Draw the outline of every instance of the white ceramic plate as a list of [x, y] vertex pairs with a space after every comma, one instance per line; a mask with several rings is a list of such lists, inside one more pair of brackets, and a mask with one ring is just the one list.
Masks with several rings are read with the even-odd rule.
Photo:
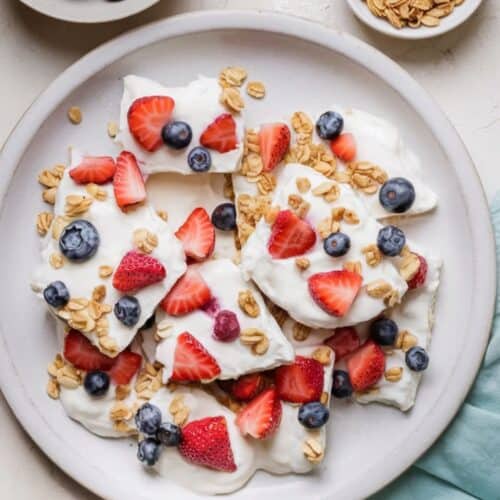
[[21, 0], [21, 2], [39, 12], [51, 17], [68, 21], [84, 23], [97, 23], [111, 21], [121, 19], [133, 15], [142, 11], [159, 2], [159, 0], [124, 0], [118, 1], [96, 0]]
[[349, 6], [358, 19], [375, 30], [387, 35], [398, 38], [413, 40], [431, 38], [445, 33], [457, 27], [469, 19], [481, 4], [483, 0], [465, 0], [461, 5], [457, 6], [451, 14], [441, 19], [440, 25], [436, 27], [430, 27], [422, 26], [416, 29], [406, 27], [401, 29], [394, 28], [386, 19], [378, 18], [370, 12], [366, 4], [366, 0], [346, 0]]
[[[294, 104], [298, 109], [334, 102], [359, 107], [398, 124], [406, 141], [419, 153], [430, 185], [437, 191], [441, 203], [433, 215], [421, 218], [407, 229], [411, 237], [441, 254], [445, 262], [429, 370], [424, 375], [416, 407], [407, 415], [386, 407], [336, 404], [329, 432], [329, 453], [316, 475], [279, 478], [261, 473], [231, 499], [322, 498], [350, 499], [368, 496], [401, 473], [427, 449], [449, 423], [463, 400], [477, 371], [487, 342], [493, 308], [495, 279], [494, 246], [486, 201], [473, 165], [460, 139], [441, 111], [416, 82], [397, 65], [371, 47], [347, 35], [304, 20], [261, 12], [205, 12], [176, 17], [136, 30], [96, 49], [62, 74], [32, 105], [12, 134], [2, 152], [0, 174], [0, 198], [3, 202], [0, 217], [0, 274], [3, 284], [0, 305], [0, 372], [2, 389], [18, 418], [40, 447], [65, 471], [93, 491], [107, 498], [193, 498], [168, 481], [149, 475], [137, 463], [133, 446], [128, 440], [113, 441], [97, 438], [66, 417], [60, 405], [45, 396], [46, 365], [57, 350], [53, 324], [29, 289], [30, 274], [37, 261], [38, 237], [34, 229], [35, 214], [44, 209], [35, 179], [40, 168], [66, 160], [66, 147], [72, 143], [98, 154], [113, 151], [106, 133], [106, 121], [117, 117], [121, 86], [120, 77], [132, 71], [174, 85], [184, 84], [200, 73], [214, 75], [226, 64], [239, 63], [248, 69], [252, 77], [266, 82], [269, 97], [255, 106], [251, 119], [270, 119]], [[66, 109], [75, 102], [83, 108], [84, 120], [78, 128], [67, 123]]]

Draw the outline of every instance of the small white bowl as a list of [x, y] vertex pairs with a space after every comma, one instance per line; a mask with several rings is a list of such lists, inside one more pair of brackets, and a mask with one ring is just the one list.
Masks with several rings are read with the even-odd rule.
[[448, 32], [465, 22], [475, 12], [482, 2], [482, 0], [466, 0], [460, 5], [455, 8], [452, 13], [442, 19], [438, 26], [434, 27], [421, 26], [418, 28], [412, 28], [406, 27], [399, 29], [392, 26], [386, 19], [375, 16], [368, 8], [365, 0], [345, 0], [358, 19], [375, 30], [386, 35], [398, 38], [411, 40], [431, 38]]

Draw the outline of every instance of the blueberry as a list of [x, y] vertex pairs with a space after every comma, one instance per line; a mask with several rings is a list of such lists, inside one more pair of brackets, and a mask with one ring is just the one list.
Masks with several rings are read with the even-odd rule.
[[87, 393], [92, 396], [102, 396], [107, 393], [110, 383], [110, 379], [108, 374], [102, 371], [97, 370], [88, 372], [85, 376], [83, 385]]
[[333, 257], [339, 257], [345, 255], [349, 251], [350, 247], [350, 240], [349, 236], [340, 232], [330, 234], [324, 241], [323, 245], [325, 252], [329, 255]]
[[225, 231], [234, 230], [236, 227], [236, 213], [234, 204], [229, 202], [218, 205], [213, 211], [211, 217], [212, 224], [217, 228]]
[[407, 211], [412, 205], [415, 199], [415, 190], [413, 184], [407, 179], [401, 177], [397, 177], [388, 180], [383, 184], [379, 192], [379, 200], [381, 204], [387, 211], [395, 213], [402, 213]]
[[330, 140], [335, 138], [340, 135], [343, 129], [344, 121], [342, 116], [338, 113], [334, 111], [327, 111], [321, 115], [318, 119], [316, 123], [316, 130], [319, 136], [323, 139]]
[[210, 152], [206, 149], [202, 147], [194, 147], [189, 153], [187, 158], [188, 164], [191, 169], [196, 172], [205, 172], [209, 170], [211, 166], [211, 157]]
[[138, 443], [138, 447], [137, 456], [139, 460], [149, 466], [153, 466], [158, 460], [160, 456], [161, 449], [161, 445], [156, 439], [152, 438], [146, 438]]
[[299, 422], [305, 427], [310, 429], [314, 429], [319, 428], [326, 424], [329, 418], [329, 410], [326, 406], [319, 402], [311, 402], [304, 404], [299, 408], [298, 417]]
[[389, 346], [394, 344], [398, 331], [398, 327], [396, 323], [392, 320], [387, 318], [381, 318], [376, 320], [372, 323], [370, 327], [370, 331], [371, 337], [377, 344], [385, 346]]
[[152, 328], [155, 324], [155, 315], [153, 314], [152, 316], [148, 318], [145, 323], [141, 326], [140, 330], [147, 330]]
[[192, 139], [192, 130], [189, 124], [185, 122], [181, 121], [173, 121], [166, 124], [163, 128], [161, 133], [163, 142], [167, 145], [175, 149], [182, 149], [188, 146]]
[[63, 255], [71, 261], [85, 261], [91, 258], [97, 251], [100, 241], [99, 234], [93, 224], [85, 220], [80, 219], [72, 222], [66, 226], [61, 235], [59, 241], [59, 247]]
[[406, 242], [405, 234], [402, 230], [397, 227], [392, 225], [389, 225], [384, 227], [379, 231], [377, 239], [377, 245], [380, 251], [385, 255], [393, 257], [399, 255], [403, 248]]
[[70, 297], [69, 292], [65, 284], [61, 281], [56, 281], [51, 283], [43, 290], [43, 294], [44, 298], [49, 305], [56, 308], [62, 307], [66, 305], [69, 301]]
[[162, 423], [156, 435], [157, 439], [165, 446], [178, 446], [182, 439], [182, 435], [180, 427], [170, 422], [166, 422]]
[[145, 403], [140, 407], [135, 416], [135, 422], [138, 429], [141, 432], [148, 435], [155, 435], [159, 429], [161, 424], [162, 415], [160, 409], [156, 406], [149, 403]]
[[413, 371], [421, 372], [427, 368], [429, 361], [429, 357], [426, 351], [421, 347], [417, 346], [409, 349], [406, 353], [405, 360], [408, 367]]
[[346, 398], [351, 396], [353, 391], [348, 372], [341, 370], [334, 370], [333, 375], [333, 379], [332, 394], [337, 398]]
[[121, 297], [114, 307], [114, 313], [118, 320], [126, 326], [131, 327], [137, 324], [139, 320], [141, 312], [141, 308], [138, 300], [133, 296], [124, 295], [126, 296]]

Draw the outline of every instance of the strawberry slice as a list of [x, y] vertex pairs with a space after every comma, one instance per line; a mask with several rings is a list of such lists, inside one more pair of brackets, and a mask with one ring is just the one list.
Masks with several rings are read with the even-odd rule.
[[235, 464], [225, 417], [221, 416], [215, 416], [192, 421], [186, 424], [182, 429], [182, 440], [178, 447], [179, 453], [189, 462], [212, 469], [225, 472], [233, 472], [238, 468]]
[[362, 277], [357, 273], [345, 270], [336, 270], [314, 274], [308, 278], [309, 291], [316, 304], [326, 312], [334, 316], [341, 317], [347, 313], [352, 305], [361, 287], [362, 281]]
[[342, 327], [335, 329], [334, 334], [326, 339], [325, 339], [323, 343], [331, 348], [335, 353], [335, 360], [336, 362], [342, 359], [349, 354], [355, 351], [360, 345], [360, 339], [355, 328], [350, 326], [348, 327]]
[[236, 149], [238, 142], [236, 132], [236, 122], [230, 113], [225, 113], [218, 116], [213, 122], [209, 124], [200, 137], [200, 143], [207, 148], [215, 150], [221, 153], [224, 153]]
[[282, 405], [277, 392], [276, 388], [269, 388], [260, 394], [242, 409], [237, 415], [235, 422], [243, 436], [249, 435], [256, 439], [264, 439], [274, 434], [279, 427], [282, 415]]
[[113, 179], [116, 169], [116, 165], [114, 159], [109, 156], [84, 156], [79, 164], [71, 169], [69, 172], [70, 177], [78, 184], [86, 184], [90, 183], [101, 184], [105, 184]]
[[345, 162], [349, 162], [353, 160], [356, 156], [357, 151], [356, 148], [356, 143], [353, 135], [349, 133], [345, 133], [340, 135], [334, 139], [330, 142], [330, 146], [333, 153], [341, 160]]
[[205, 348], [201, 343], [188, 332], [183, 332], [177, 339], [177, 343], [174, 354], [173, 371], [170, 380], [180, 382], [190, 382], [199, 381], [208, 382], [214, 379], [221, 371], [219, 366], [215, 359]]
[[275, 373], [275, 377], [276, 387], [280, 398], [286, 401], [298, 403], [304, 403], [314, 401], [319, 401], [323, 389], [324, 381], [324, 371], [322, 365], [314, 359], [301, 356], [296, 356], [294, 363], [291, 365], [284, 365], [278, 368]]
[[409, 289], [415, 289], [423, 286], [426, 280], [428, 269], [428, 265], [426, 260], [422, 255], [417, 255], [420, 263], [418, 270], [414, 277], [407, 282]]
[[110, 369], [114, 364], [115, 360], [101, 353], [86, 337], [76, 330], [70, 330], [64, 340], [64, 358], [75, 366], [76, 368], [87, 371], [99, 370], [106, 371]]
[[142, 355], [127, 350], [120, 353], [115, 359], [112, 367], [109, 372], [110, 377], [115, 384], [120, 385], [125, 385], [129, 383], [133, 377], [138, 371], [142, 363]]
[[115, 272], [113, 278], [113, 284], [114, 288], [124, 293], [140, 290], [145, 287], [163, 280], [166, 276], [166, 271], [162, 263], [153, 257], [134, 250], [126, 253], [122, 259]]
[[136, 160], [135, 156], [131, 153], [127, 151], [122, 151], [118, 157], [116, 170], [113, 181], [114, 192], [116, 201], [120, 208], [124, 208], [141, 202], [146, 199], [146, 191], [143, 177]]
[[259, 394], [264, 389], [265, 383], [263, 375], [259, 373], [253, 373], [242, 376], [230, 384], [230, 391], [233, 397], [242, 401], [249, 401]]
[[212, 223], [209, 215], [205, 209], [201, 207], [197, 207], [191, 213], [183, 224], [179, 228], [175, 234], [178, 239], [182, 242], [186, 256], [198, 262], [205, 260], [212, 254], [215, 244], [215, 229]]
[[127, 114], [128, 124], [131, 133], [137, 142], [146, 150], [152, 152], [158, 149], [162, 143], [162, 138], [161, 133], [164, 126], [170, 121], [175, 104], [174, 100], [170, 97], [166, 96], [147, 96], [135, 100], [130, 107]]
[[268, 250], [272, 257], [276, 259], [282, 259], [297, 256], [303, 254], [313, 247], [316, 241], [316, 233], [309, 223], [301, 219], [292, 210], [283, 210], [279, 212], [277, 217], [271, 228], [271, 235], [268, 242]]
[[269, 124], [265, 124], [260, 127], [259, 135], [260, 153], [263, 161], [264, 171], [271, 171], [279, 164], [284, 157], [289, 147], [291, 134], [287, 125], [283, 123], [273, 123]]
[[209, 288], [198, 271], [192, 267], [188, 267], [186, 273], [176, 282], [174, 286], [162, 301], [161, 306], [165, 312], [173, 316], [180, 316], [201, 308], [207, 304], [212, 298], [211, 292]]
[[385, 372], [385, 356], [383, 350], [373, 340], [369, 340], [351, 355], [347, 360], [347, 367], [352, 386], [354, 390], [359, 391], [365, 390], [378, 382]]

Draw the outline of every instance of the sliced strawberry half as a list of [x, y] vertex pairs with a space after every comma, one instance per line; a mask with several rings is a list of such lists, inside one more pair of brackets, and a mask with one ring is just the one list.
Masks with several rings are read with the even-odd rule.
[[360, 339], [355, 328], [353, 327], [341, 327], [336, 329], [332, 336], [325, 339], [323, 343], [331, 348], [335, 353], [335, 360], [336, 362], [342, 359], [349, 354], [355, 351], [360, 345]]
[[370, 340], [364, 344], [347, 359], [347, 365], [349, 376], [353, 389], [357, 391], [365, 390], [377, 383], [381, 378], [385, 371], [385, 356], [383, 350], [374, 341]]
[[225, 417], [221, 416], [215, 416], [192, 421], [185, 425], [182, 429], [182, 440], [178, 447], [179, 453], [189, 462], [212, 469], [225, 472], [234, 472], [237, 468], [235, 463]]
[[282, 415], [282, 405], [278, 394], [275, 388], [269, 388], [256, 397], [239, 412], [236, 418], [236, 424], [243, 436], [249, 435], [257, 439], [264, 439], [273, 435], [279, 427]]
[[175, 234], [180, 241], [182, 242], [186, 256], [198, 262], [205, 260], [212, 254], [215, 244], [215, 229], [212, 223], [209, 215], [205, 209], [201, 207], [197, 207], [191, 213], [183, 224], [179, 228]]
[[349, 162], [353, 160], [356, 156], [357, 151], [355, 139], [353, 135], [349, 133], [345, 133], [340, 135], [334, 139], [330, 142], [330, 146], [333, 153], [340, 159], [345, 162]]
[[289, 127], [283, 123], [273, 123], [269, 124], [265, 124], [260, 127], [259, 135], [260, 153], [263, 161], [264, 171], [271, 171], [279, 164], [284, 157], [289, 147], [291, 135]]
[[301, 219], [292, 210], [283, 210], [279, 212], [277, 217], [271, 228], [271, 235], [268, 242], [268, 250], [272, 257], [276, 259], [282, 259], [297, 256], [303, 254], [313, 247], [316, 241], [316, 233], [309, 223]]
[[409, 289], [415, 289], [420, 287], [424, 285], [427, 277], [428, 265], [426, 260], [422, 255], [417, 255], [420, 264], [417, 272], [414, 277], [407, 282]]
[[142, 361], [142, 355], [127, 350], [120, 353], [114, 360], [114, 364], [110, 370], [109, 374], [113, 382], [118, 385], [124, 385], [128, 384], [141, 367]]
[[66, 336], [64, 342], [64, 358], [75, 366], [76, 368], [87, 371], [97, 370], [108, 371], [113, 365], [115, 360], [101, 353], [86, 337], [76, 330], [70, 330]]
[[314, 401], [319, 401], [323, 391], [324, 381], [324, 371], [322, 365], [314, 359], [301, 356], [296, 356], [294, 363], [290, 365], [283, 365], [276, 370], [275, 375], [276, 388], [280, 398], [286, 401], [298, 403], [304, 403]]
[[163, 280], [166, 276], [166, 271], [162, 263], [153, 257], [134, 250], [128, 252], [122, 259], [113, 276], [113, 284], [114, 288], [124, 293], [136, 291]]
[[218, 116], [213, 122], [209, 124], [200, 137], [200, 143], [205, 147], [223, 153], [233, 150], [237, 147], [238, 141], [236, 131], [236, 122], [230, 113], [225, 113]]
[[162, 143], [162, 138], [161, 133], [164, 126], [170, 121], [175, 104], [174, 100], [170, 97], [166, 96], [147, 96], [135, 100], [130, 107], [127, 115], [129, 130], [137, 142], [146, 150], [152, 152], [158, 149]]
[[188, 332], [183, 332], [177, 339], [177, 344], [175, 349], [172, 374], [170, 378], [171, 381], [186, 382], [190, 382], [199, 381], [208, 382], [212, 380], [220, 374], [221, 370], [216, 360], [205, 348], [201, 343]]
[[207, 304], [212, 298], [211, 292], [201, 275], [195, 268], [188, 267], [186, 273], [176, 282], [174, 286], [162, 301], [161, 306], [164, 311], [173, 316], [180, 316], [201, 308]]
[[116, 171], [113, 179], [113, 183], [115, 198], [118, 205], [122, 209], [141, 202], [146, 199], [146, 192], [144, 180], [136, 159], [134, 155], [126, 150], [120, 153], [117, 159]]
[[71, 169], [69, 172], [70, 177], [78, 184], [86, 184], [90, 183], [101, 184], [105, 184], [113, 179], [116, 169], [116, 164], [114, 159], [109, 156], [84, 156], [79, 164]]
[[265, 380], [263, 375], [259, 373], [253, 373], [251, 374], [243, 375], [233, 382], [230, 386], [230, 391], [233, 397], [242, 401], [249, 401], [258, 395], [265, 388]]
[[318, 306], [322, 308], [325, 312], [338, 317], [342, 317], [348, 312], [358, 293], [361, 287], [362, 281], [362, 277], [357, 273], [345, 270], [337, 270], [326, 272], [318, 273], [309, 277], [308, 282], [310, 294]]

